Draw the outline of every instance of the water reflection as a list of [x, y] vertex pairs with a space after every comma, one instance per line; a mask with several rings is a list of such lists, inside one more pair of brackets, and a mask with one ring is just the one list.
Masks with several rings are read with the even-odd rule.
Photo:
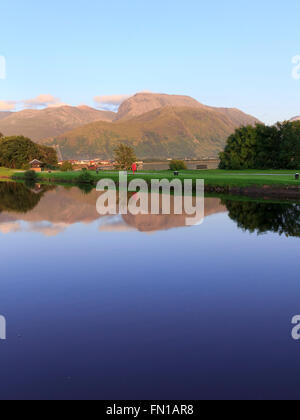
[[53, 189], [53, 187], [43, 186], [38, 185], [34, 184], [30, 186], [24, 186], [23, 184], [13, 183], [4, 183], [0, 182], [0, 214], [4, 211], [22, 213], [26, 213], [31, 210], [35, 208], [46, 191]]
[[[1, 194], [2, 212], [0, 216], [0, 232], [5, 233], [23, 231], [38, 231], [49, 236], [57, 235], [73, 224], [80, 223], [88, 224], [98, 221], [100, 231], [125, 231], [133, 229], [143, 232], [151, 232], [170, 229], [185, 226], [188, 215], [184, 214], [180, 215], [172, 214], [172, 202], [170, 215], [134, 215], [104, 216], [100, 217], [96, 209], [96, 203], [100, 194], [94, 189], [90, 191], [83, 191], [76, 187], [56, 187], [38, 186], [30, 189], [23, 184], [13, 184], [1, 183]], [[226, 207], [216, 198], [208, 198], [205, 202], [205, 216], [226, 211]], [[25, 226], [20, 222], [28, 222]], [[17, 202], [17, 209], [14, 203]]]
[[296, 237], [300, 237], [300, 203], [277, 203], [242, 201], [222, 200], [222, 202], [227, 208], [229, 213], [229, 217], [237, 223], [238, 227], [251, 233], [256, 232], [260, 235], [269, 232], [274, 232], [283, 235]]
[[[8, 235], [0, 234], [2, 256], [0, 300], [0, 312], [7, 320], [7, 341], [0, 343], [0, 399], [126, 399], [184, 400], [215, 399], [266, 399], [299, 398], [299, 370], [297, 366], [300, 346], [290, 338], [291, 317], [299, 313], [298, 253], [297, 240], [271, 235], [260, 236], [244, 234], [240, 228], [259, 233], [270, 230], [299, 236], [299, 204], [277, 204], [223, 200], [216, 198], [205, 198], [205, 222], [200, 228], [180, 227], [184, 222], [183, 216], [129, 216], [99, 217], [95, 207], [99, 194], [94, 190], [87, 195], [77, 188], [36, 186], [28, 188], [21, 184], [0, 184], [0, 230]], [[125, 230], [135, 230], [129, 233], [119, 233]]]
[[[152, 232], [171, 229], [185, 226], [186, 215], [162, 215], [137, 215], [99, 216], [96, 209], [96, 204], [99, 194], [95, 189], [89, 190], [68, 186], [64, 187], [58, 186], [33, 185], [29, 186], [19, 183], [0, 183], [0, 232], [4, 233], [17, 232], [38, 232], [48, 236], [54, 236], [61, 233], [71, 226], [78, 223], [85, 224], [97, 223], [97, 228], [101, 231], [121, 232], [131, 230], [137, 230], [141, 232]], [[205, 217], [218, 213], [228, 212], [230, 218], [237, 223], [238, 227], [249, 232], [261, 234], [268, 232], [275, 232], [281, 235], [300, 237], [300, 203], [275, 203], [232, 200], [206, 197], [205, 202]]]

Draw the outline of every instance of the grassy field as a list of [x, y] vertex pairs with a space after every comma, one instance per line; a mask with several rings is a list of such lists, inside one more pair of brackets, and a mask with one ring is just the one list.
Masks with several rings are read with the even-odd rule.
[[2, 181], [5, 180], [7, 181], [8, 179], [9, 178], [13, 176], [16, 172], [16, 170], [9, 169], [0, 167], [0, 182], [2, 178]]
[[[295, 175], [296, 171], [283, 170], [281, 171], [277, 170], [261, 171], [257, 170], [237, 171], [213, 170], [195, 171], [191, 170], [189, 171], [181, 171], [178, 178], [181, 179], [204, 179], [206, 185], [225, 187], [239, 187], [272, 185], [273, 186], [300, 186], [300, 181], [295, 180]], [[76, 180], [82, 172], [55, 172], [49, 173], [45, 172], [37, 175], [41, 181], [54, 182], [65, 182], [76, 183]], [[134, 178], [138, 177], [150, 181], [153, 179], [161, 179], [165, 178], [170, 180], [175, 178], [173, 172], [169, 171], [155, 171], [151, 172], [141, 171], [134, 177], [129, 173], [128, 177], [129, 181]], [[93, 171], [88, 171], [95, 183], [99, 180], [105, 178], [109, 178], [118, 181], [119, 175], [117, 171], [108, 172], [102, 171], [98, 175]], [[10, 176], [15, 172], [10, 170], [0, 169], [0, 176]], [[15, 177], [21, 179], [24, 173], [15, 173]]]

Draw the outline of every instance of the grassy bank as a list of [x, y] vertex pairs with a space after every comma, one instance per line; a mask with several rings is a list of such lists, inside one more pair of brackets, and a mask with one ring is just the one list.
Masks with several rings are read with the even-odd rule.
[[[129, 181], [134, 178], [141, 178], [149, 182], [153, 179], [167, 179], [171, 180], [175, 178], [183, 179], [204, 179], [206, 186], [217, 187], [248, 187], [255, 186], [259, 187], [266, 186], [282, 187], [293, 186], [300, 186], [300, 181], [295, 180], [295, 171], [290, 171], [284, 170], [280, 171], [276, 170], [272, 171], [259, 171], [255, 170], [241, 171], [209, 170], [199, 171], [180, 171], [179, 177], [175, 177], [172, 171], [155, 171], [151, 172], [141, 171], [134, 177], [129, 173], [128, 177]], [[82, 172], [55, 172], [49, 173], [46, 172], [38, 174], [38, 180], [47, 182], [70, 183], [77, 184], [78, 178]], [[118, 172], [101, 172], [97, 174], [93, 171], [89, 171], [92, 181], [96, 184], [100, 179], [107, 178], [115, 180], [117, 182], [119, 178]], [[0, 176], [12, 176], [16, 179], [24, 179], [24, 172], [15, 173], [14, 171], [4, 169], [0, 171]]]
[[7, 181], [11, 180], [12, 177], [16, 174], [16, 170], [9, 169], [0, 167], [0, 181]]

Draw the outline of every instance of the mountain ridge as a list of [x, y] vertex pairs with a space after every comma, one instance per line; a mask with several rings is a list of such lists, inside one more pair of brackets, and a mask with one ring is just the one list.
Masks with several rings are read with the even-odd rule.
[[29, 109], [10, 114], [0, 120], [0, 131], [5, 135], [23, 135], [41, 144], [60, 146], [64, 159], [101, 157], [106, 158], [112, 158], [114, 149], [118, 143], [124, 142], [134, 147], [139, 158], [166, 158], [175, 157], [179, 158], [192, 157], [216, 156], [223, 148], [228, 137], [234, 130], [242, 125], [255, 124], [259, 120], [235, 108], [219, 108], [203, 105], [194, 98], [187, 96], [147, 93], [138, 93], [123, 102], [120, 107], [118, 113], [98, 110], [84, 105], [77, 107], [64, 106], [39, 110]]
[[97, 155], [103, 158], [111, 158], [115, 147], [121, 142], [131, 145], [135, 150], [138, 157], [143, 159], [150, 158], [169, 158], [173, 157], [184, 158], [215, 156], [224, 148], [227, 138], [240, 125], [237, 120], [239, 115], [243, 124], [255, 124], [258, 120], [239, 111], [234, 111], [234, 115], [221, 109], [217, 111], [207, 107], [188, 107], [166, 106], [131, 118], [109, 122], [95, 122], [73, 130], [51, 139], [43, 140], [44, 144], [60, 146], [64, 159], [81, 158], [91, 158]]
[[205, 108], [205, 106], [193, 98], [188, 96], [174, 95], [161, 94], [149, 93], [138, 93], [123, 102], [120, 106], [115, 119], [117, 121], [130, 118], [136, 117], [156, 109], [162, 108], [168, 106], [199, 108]]
[[60, 107], [51, 107], [40, 110], [31, 109], [27, 109], [17, 112], [10, 113], [2, 118], [0, 117], [0, 131], [6, 136], [19, 135], [23, 135], [30, 138], [34, 141], [38, 142], [44, 138], [57, 136], [74, 128], [96, 121], [104, 120], [105, 121], [112, 121], [115, 117], [115, 113], [106, 111], [97, 110], [93, 108], [85, 106], [74, 107], [68, 106], [62, 106]]

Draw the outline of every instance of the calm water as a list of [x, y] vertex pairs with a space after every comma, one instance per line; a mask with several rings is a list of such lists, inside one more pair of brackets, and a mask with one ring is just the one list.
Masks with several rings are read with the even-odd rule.
[[98, 194], [94, 191], [87, 194], [75, 188], [28, 189], [22, 185], [0, 183], [0, 235], [1, 257], [0, 312], [7, 320], [7, 341], [0, 341], [0, 399], [84, 398], [109, 399], [167, 399], [300, 398], [300, 343], [291, 339], [291, 318], [300, 312], [300, 278], [299, 274], [300, 228], [300, 205], [221, 200], [217, 198], [206, 198], [206, 218], [201, 226], [185, 227], [181, 216], [98, 217], [95, 206]]

